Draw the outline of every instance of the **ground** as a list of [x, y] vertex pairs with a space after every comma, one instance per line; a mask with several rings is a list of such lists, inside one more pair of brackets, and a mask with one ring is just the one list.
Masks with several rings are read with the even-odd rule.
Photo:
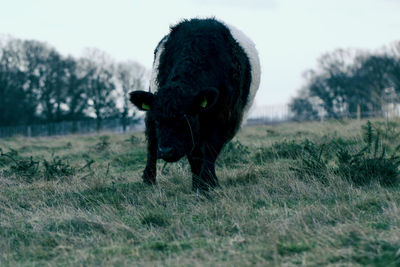
[[186, 160], [166, 165], [160, 161], [158, 165], [158, 185], [152, 186], [144, 185], [141, 180], [146, 154], [143, 134], [110, 134], [26, 139], [22, 137], [0, 139], [0, 266], [31, 265], [160, 265], [245, 266], [249, 265], [280, 266], [302, 265], [307, 266], [400, 266], [400, 197], [397, 150], [400, 143], [400, 123], [393, 121], [365, 121], [343, 120], [337, 121], [302, 123], [290, 123], [272, 126], [245, 127], [225, 149], [217, 163], [217, 171], [222, 187], [205, 196], [199, 196], [191, 192], [191, 174]]

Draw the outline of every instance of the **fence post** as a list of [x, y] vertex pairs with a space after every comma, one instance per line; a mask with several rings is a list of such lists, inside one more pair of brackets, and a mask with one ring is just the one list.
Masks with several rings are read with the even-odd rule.
[[361, 118], [361, 111], [360, 104], [357, 104], [357, 120], [360, 120]]

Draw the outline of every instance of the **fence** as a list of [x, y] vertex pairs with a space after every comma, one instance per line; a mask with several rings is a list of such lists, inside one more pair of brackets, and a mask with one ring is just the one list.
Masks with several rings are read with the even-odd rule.
[[252, 108], [249, 113], [246, 123], [246, 125], [267, 124], [271, 124], [284, 122], [292, 120], [293, 117], [290, 111], [289, 105], [275, 105], [273, 106], [264, 106]]
[[[42, 136], [67, 135], [72, 134], [88, 134], [98, 132], [99, 128], [97, 122], [94, 120], [87, 120], [83, 121], [66, 121], [55, 123], [39, 124], [18, 126], [12, 127], [0, 127], [0, 138], [15, 136], [39, 137]], [[142, 120], [128, 120], [124, 127], [121, 120], [122, 119], [109, 119], [101, 121], [101, 126], [100, 130], [113, 132], [120, 133], [124, 132], [124, 128], [126, 132], [140, 131], [144, 129], [144, 125]]]
[[[0, 127], [0, 138], [14, 136], [18, 135], [21, 136], [33, 137], [58, 135], [79, 134], [88, 134], [98, 132], [98, 126], [96, 120], [88, 120], [84, 121], [80, 121], [52, 123], [11, 127]], [[264, 106], [253, 108], [249, 113], [246, 125], [269, 124], [279, 123], [293, 120], [293, 116], [288, 105], [277, 105], [273, 106]], [[341, 113], [340, 116], [333, 119], [344, 118], [376, 117], [392, 118], [396, 118], [400, 117], [400, 106], [394, 105], [388, 105], [383, 110], [376, 112], [361, 112], [359, 109], [357, 113]], [[102, 120], [101, 131], [107, 131], [119, 133], [124, 132], [124, 129], [121, 119], [115, 119]], [[143, 120], [128, 120], [125, 131], [126, 132], [144, 131], [144, 124]], [[326, 116], [323, 116], [318, 119], [320, 120], [331, 119]]]
[[[271, 124], [284, 122], [291, 121], [300, 121], [311, 120], [308, 118], [301, 118], [294, 116], [290, 109], [289, 105], [277, 105], [273, 106], [265, 106], [257, 107], [251, 110], [248, 117], [247, 121], [247, 125], [266, 124]], [[391, 103], [383, 106], [382, 110], [372, 111], [362, 111], [359, 104], [357, 107], [357, 112], [343, 112], [335, 114], [335, 116], [330, 116], [322, 110], [318, 110], [319, 116], [313, 120], [317, 120], [322, 121], [332, 119], [346, 119], [377, 118], [385, 118], [387, 119], [400, 118], [400, 105]]]

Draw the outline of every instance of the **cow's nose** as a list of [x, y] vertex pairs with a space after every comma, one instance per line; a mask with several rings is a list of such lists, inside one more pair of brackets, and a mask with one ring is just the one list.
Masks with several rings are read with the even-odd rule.
[[171, 147], [160, 147], [159, 145], [158, 150], [158, 154], [159, 158], [166, 159], [170, 158], [172, 157], [174, 153], [174, 149]]

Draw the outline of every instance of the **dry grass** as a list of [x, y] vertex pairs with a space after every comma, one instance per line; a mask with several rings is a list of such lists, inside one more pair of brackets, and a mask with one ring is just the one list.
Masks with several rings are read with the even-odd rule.
[[[40, 138], [36, 139], [14, 138], [0, 140], [0, 149], [17, 161], [29, 161], [30, 157], [38, 164], [37, 169], [16, 169], [14, 161], [6, 156], [0, 156], [0, 265], [146, 265], [243, 266], [252, 265], [269, 266], [273, 265], [338, 266], [400, 266], [400, 196], [398, 186], [383, 186], [376, 182], [361, 187], [349, 182], [346, 176], [337, 172], [333, 152], [329, 150], [326, 156], [327, 166], [321, 176], [300, 176], [293, 167], [299, 167], [304, 156], [301, 151], [289, 156], [280, 150], [282, 142], [300, 144], [306, 139], [317, 144], [326, 143], [341, 138], [354, 152], [362, 146], [362, 126], [365, 122], [348, 121], [323, 123], [289, 124], [243, 128], [235, 143], [227, 149], [218, 162], [217, 172], [223, 189], [214, 191], [209, 198], [196, 197], [191, 191], [190, 171], [186, 160], [167, 165], [162, 171], [163, 163], [159, 164], [158, 186], [146, 186], [141, 183], [141, 173], [144, 167], [146, 154], [143, 135], [109, 135], [105, 138], [98, 136], [74, 136], [62, 138]], [[51, 176], [43, 163], [53, 164]], [[390, 147], [396, 147], [400, 140], [391, 140]], [[400, 130], [396, 125], [393, 135]], [[63, 172], [63, 166], [72, 172]], [[258, 157], [262, 150], [265, 157]]]

